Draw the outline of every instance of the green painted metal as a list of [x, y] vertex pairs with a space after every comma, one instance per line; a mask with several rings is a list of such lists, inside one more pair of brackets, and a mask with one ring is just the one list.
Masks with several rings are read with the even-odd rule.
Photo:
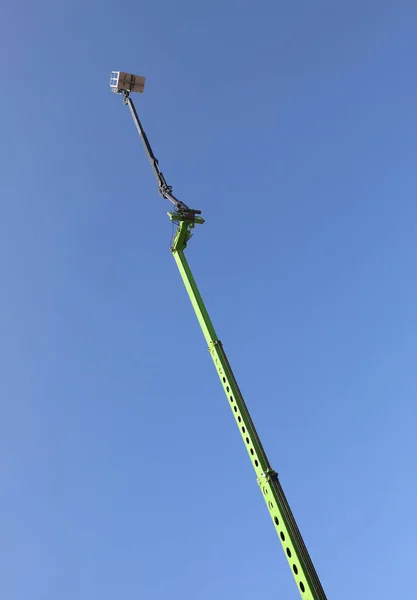
[[195, 224], [204, 222], [200, 216], [190, 222], [177, 213], [168, 213], [172, 221], [177, 222], [178, 227], [171, 250], [179, 270], [205, 338], [208, 348], [253, 467], [257, 476], [257, 480], [297, 586], [303, 600], [326, 600], [326, 596], [285, 496], [277, 475], [270, 465], [222, 345], [215, 331], [183, 251], [191, 236]]

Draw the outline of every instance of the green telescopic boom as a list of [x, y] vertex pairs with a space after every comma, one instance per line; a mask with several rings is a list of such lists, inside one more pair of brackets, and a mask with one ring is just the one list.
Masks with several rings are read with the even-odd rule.
[[177, 231], [172, 244], [171, 250], [203, 333], [211, 356], [253, 467], [257, 477], [257, 481], [269, 512], [297, 586], [303, 600], [326, 600], [326, 596], [282, 488], [276, 472], [270, 465], [220, 340], [217, 336], [185, 256], [184, 251], [196, 225], [204, 223], [204, 219], [200, 215], [201, 211], [191, 209], [173, 195], [171, 187], [166, 184], [129, 94], [133, 89], [120, 87], [113, 90], [124, 95], [124, 101], [129, 107], [133, 118], [158, 181], [160, 194], [174, 204], [174, 211], [168, 213], [170, 220], [177, 224]]

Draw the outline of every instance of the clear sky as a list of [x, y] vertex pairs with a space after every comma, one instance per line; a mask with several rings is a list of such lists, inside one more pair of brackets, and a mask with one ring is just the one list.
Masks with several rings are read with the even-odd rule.
[[189, 244], [188, 257], [217, 330], [225, 346], [273, 467], [277, 470], [329, 600], [414, 598], [417, 549], [416, 356], [417, 110], [416, 57], [417, 4], [411, 1], [236, 1], [27, 1], [6, 0], [0, 9], [2, 66], [0, 263], [3, 285], [0, 300], [0, 551], [0, 596], [6, 600], [176, 599], [205, 600], [298, 599], [295, 586], [170, 252], [171, 226], [128, 110], [107, 86], [112, 68], [147, 76], [146, 90], [136, 104], [168, 182], [186, 203], [203, 210], [206, 221]]

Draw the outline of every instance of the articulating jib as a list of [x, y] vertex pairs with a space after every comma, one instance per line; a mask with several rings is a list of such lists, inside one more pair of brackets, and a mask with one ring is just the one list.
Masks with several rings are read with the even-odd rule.
[[172, 192], [172, 186], [168, 185], [162, 172], [159, 167], [158, 161], [154, 154], [148, 139], [138, 115], [136, 109], [128, 91], [124, 91], [124, 104], [128, 105], [133, 119], [143, 144], [145, 151], [158, 183], [158, 190], [161, 196], [171, 202], [175, 207], [176, 214], [182, 218], [178, 220], [187, 220], [199, 222], [195, 220], [197, 216], [201, 214], [201, 210], [191, 209], [185, 203], [175, 197]]

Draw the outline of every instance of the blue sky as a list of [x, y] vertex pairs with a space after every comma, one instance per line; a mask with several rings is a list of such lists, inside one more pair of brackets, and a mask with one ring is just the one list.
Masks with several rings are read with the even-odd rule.
[[2, 92], [0, 260], [3, 284], [1, 297], [0, 460], [0, 590], [6, 600], [162, 599], [299, 598], [169, 249], [172, 229], [128, 111], [107, 86], [112, 68], [146, 75], [147, 88], [136, 104], [168, 182], [186, 203], [202, 209], [207, 223], [196, 232], [187, 255], [217, 330], [222, 339], [272, 465], [277, 470], [328, 597], [343, 600], [406, 598], [413, 594], [417, 550], [416, 371], [416, 163], [417, 89], [415, 71], [417, 8], [413, 1], [292, 2], [216, 0], [202, 4], [186, 0], [150, 2], [4, 2], [1, 9]]

